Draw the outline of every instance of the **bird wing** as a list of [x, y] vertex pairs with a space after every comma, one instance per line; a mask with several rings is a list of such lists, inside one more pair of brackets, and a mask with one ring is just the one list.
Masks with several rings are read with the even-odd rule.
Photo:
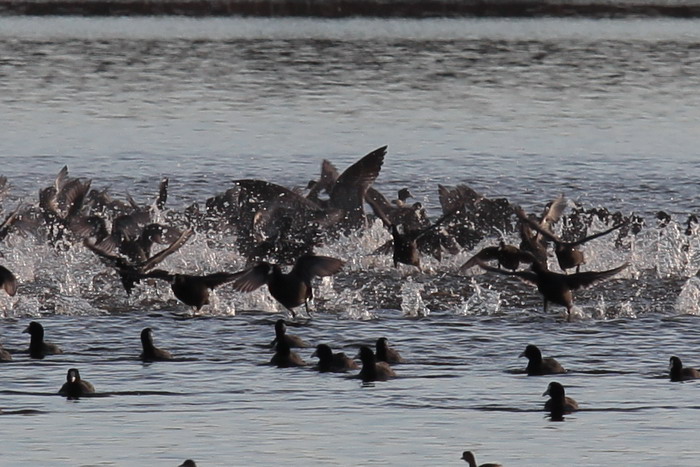
[[194, 230], [190, 228], [182, 233], [177, 239], [166, 248], [157, 253], [138, 265], [138, 269], [142, 271], [147, 271], [151, 269], [177, 250], [186, 243], [189, 238], [194, 234]]
[[290, 274], [296, 275], [304, 280], [304, 282], [309, 283], [313, 277], [321, 277], [333, 275], [339, 271], [344, 266], [345, 262], [339, 259], [325, 256], [307, 255], [302, 255], [296, 262]]
[[234, 274], [238, 274], [237, 278], [234, 280], [232, 285], [235, 290], [242, 292], [251, 292], [266, 284], [267, 283], [272, 269], [272, 264], [265, 262], [259, 262], [256, 266]]
[[338, 177], [332, 188], [330, 195], [330, 202], [331, 206], [348, 211], [361, 210], [366, 191], [370, 187], [377, 177], [382, 166], [387, 150], [386, 145], [371, 152], [349, 167]]
[[563, 212], [567, 205], [567, 201], [563, 194], [562, 194], [556, 198], [544, 212], [539, 224], [542, 228], [546, 229], [550, 229], [552, 225], [560, 219]]
[[606, 230], [586, 237], [575, 242], [567, 243], [571, 246], [576, 246], [605, 235], [627, 224], [629, 222], [623, 222], [612, 227]]
[[167, 202], [168, 191], [169, 179], [165, 176], [161, 181], [159, 187], [159, 191], [157, 197], [155, 201], [155, 205], [158, 210], [162, 210]]
[[525, 222], [533, 229], [551, 241], [558, 244], [563, 244], [564, 242], [560, 238], [543, 226], [544, 221], [539, 223], [533, 220], [520, 208], [516, 209], [516, 214], [521, 221]]
[[502, 275], [515, 276], [522, 280], [524, 282], [534, 285], [538, 285], [538, 275], [531, 271], [514, 271], [504, 270], [492, 267], [484, 263], [477, 259], [477, 264], [483, 269], [491, 272], [495, 272]]
[[203, 276], [205, 283], [208, 288], [212, 289], [218, 286], [234, 280], [240, 277], [245, 274], [245, 271], [240, 271], [235, 273], [221, 272], [214, 273], [207, 275]]
[[487, 247], [483, 249], [473, 256], [458, 269], [465, 270], [470, 268], [476, 265], [481, 261], [486, 261], [496, 259], [498, 258], [499, 247]]
[[107, 265], [116, 269], [133, 269], [133, 267], [123, 258], [112, 254], [93, 244], [86, 239], [83, 243], [84, 246], [90, 250], [95, 254]]
[[584, 288], [613, 276], [620, 272], [629, 266], [629, 262], [624, 264], [616, 268], [604, 271], [590, 271], [572, 274], [564, 276], [564, 279], [569, 287], [573, 290]]

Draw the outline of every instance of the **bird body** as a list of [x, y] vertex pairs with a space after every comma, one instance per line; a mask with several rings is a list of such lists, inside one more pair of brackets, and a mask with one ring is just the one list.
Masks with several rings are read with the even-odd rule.
[[166, 350], [155, 347], [153, 340], [153, 333], [151, 328], [144, 328], [141, 333], [142, 352], [140, 358], [145, 361], [157, 361], [172, 360], [173, 358], [172, 354]]
[[55, 344], [44, 341], [44, 328], [40, 323], [33, 321], [29, 325], [23, 332], [30, 334], [30, 345], [28, 351], [31, 358], [42, 359], [47, 355], [58, 354], [63, 354], [62, 350]]
[[528, 376], [537, 376], [551, 374], [559, 374], [567, 372], [559, 363], [556, 359], [548, 357], [549, 358], [543, 358], [540, 350], [537, 346], [530, 344], [526, 348], [520, 355], [520, 357], [527, 357], [529, 361], [526, 369]]
[[365, 383], [376, 381], [386, 381], [392, 378], [396, 377], [396, 375], [392, 368], [385, 362], [379, 362], [377, 361], [373, 351], [368, 346], [362, 346], [356, 358], [360, 359], [362, 363], [362, 368], [358, 376]]
[[675, 382], [691, 380], [696, 379], [700, 379], [700, 371], [694, 368], [687, 367], [683, 367], [683, 365], [680, 358], [676, 356], [672, 356], [670, 359], [670, 379]]
[[317, 367], [319, 372], [346, 372], [353, 369], [358, 369], [359, 365], [352, 359], [342, 352], [334, 353], [328, 344], [319, 344], [311, 357], [318, 357], [319, 361]]
[[86, 395], [95, 393], [95, 388], [90, 382], [81, 379], [78, 369], [72, 368], [68, 370], [67, 377], [67, 382], [63, 384], [59, 391], [60, 395], [70, 398], [78, 398]]
[[544, 396], [550, 395], [550, 399], [544, 404], [544, 410], [550, 412], [551, 418], [554, 420], [562, 420], [564, 415], [579, 410], [578, 403], [573, 399], [566, 396], [564, 387], [559, 382], [550, 382], [546, 391], [541, 395]]

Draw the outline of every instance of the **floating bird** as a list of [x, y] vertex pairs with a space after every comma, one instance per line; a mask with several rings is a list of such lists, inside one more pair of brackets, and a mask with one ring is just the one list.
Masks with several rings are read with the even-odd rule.
[[319, 372], [346, 372], [353, 369], [358, 369], [359, 365], [352, 359], [342, 352], [337, 353], [333, 353], [332, 349], [327, 344], [320, 344], [316, 347], [316, 351], [312, 355], [312, 357], [318, 357], [319, 361], [317, 367]]
[[42, 359], [47, 355], [58, 354], [63, 354], [62, 350], [57, 345], [50, 343], [44, 341], [44, 328], [39, 322], [32, 321], [22, 333], [30, 333], [30, 345], [28, 351], [31, 358]]
[[195, 462], [191, 459], [187, 459], [181, 464], [177, 467], [197, 467]]
[[283, 340], [278, 340], [276, 346], [276, 352], [269, 362], [279, 368], [284, 368], [305, 366], [306, 363], [299, 355], [292, 351], [288, 344]]
[[461, 266], [459, 270], [465, 270], [477, 265], [479, 261], [486, 261], [497, 260], [499, 269], [502, 267], [513, 271], [517, 270], [521, 263], [532, 263], [532, 256], [529, 252], [520, 250], [517, 246], [506, 244], [502, 239], [497, 246], [487, 247], [481, 250]]
[[386, 381], [392, 378], [396, 377], [396, 375], [392, 368], [385, 362], [378, 362], [373, 351], [368, 346], [362, 346], [356, 358], [360, 359], [362, 363], [362, 368], [358, 376], [365, 383], [376, 381]]
[[165, 350], [155, 347], [153, 340], [153, 332], [151, 328], [144, 328], [141, 333], [140, 337], [142, 345], [143, 351], [139, 357], [146, 362], [151, 361], [159, 361], [172, 360], [173, 358], [172, 354]]
[[[466, 461], [470, 467], [477, 467], [477, 463], [474, 454], [470, 451], [464, 451], [462, 455], [461, 459]], [[502, 467], [502, 464], [492, 463], [486, 463], [478, 466], [479, 467]]]
[[541, 395], [544, 396], [550, 395], [550, 399], [544, 404], [544, 410], [550, 412], [552, 420], [559, 421], [563, 420], [563, 415], [579, 410], [579, 406], [575, 400], [569, 397], [565, 396], [565, 389], [559, 382], [550, 382], [546, 391]]
[[0, 288], [4, 289], [6, 293], [10, 296], [15, 296], [17, 289], [17, 282], [16, 278], [12, 272], [3, 266], [0, 265]]
[[163, 280], [171, 283], [171, 289], [176, 297], [182, 302], [187, 305], [193, 307], [198, 311], [205, 305], [209, 303], [210, 291], [216, 287], [226, 283], [231, 282], [242, 275], [242, 272], [234, 273], [219, 272], [201, 276], [185, 274], [170, 273], [163, 270], [158, 269], [142, 274], [131, 274], [131, 277], [135, 277], [139, 279], [152, 278]]
[[576, 268], [576, 273], [579, 272], [581, 264], [585, 263], [584, 253], [576, 247], [582, 244], [610, 233], [626, 224], [624, 223], [618, 224], [604, 231], [585, 237], [574, 242], [565, 242], [546, 228], [542, 227], [541, 224], [534, 221], [527, 216], [522, 209], [517, 209], [516, 213], [521, 220], [527, 223], [547, 240], [552, 241], [555, 245], [555, 252], [560, 268], [565, 272], [569, 269]]
[[526, 346], [526, 349], [518, 357], [527, 357], [529, 361], [526, 369], [528, 376], [535, 376], [565, 373], [566, 371], [559, 363], [556, 359], [549, 357], [543, 359], [540, 349], [536, 346], [531, 344]]
[[683, 365], [680, 358], [676, 356], [672, 356], [670, 359], [670, 379], [675, 382], [682, 381], [691, 380], [700, 378], [700, 371], [694, 368], [687, 367], [683, 367]]
[[536, 286], [544, 299], [544, 310], [546, 314], [549, 301], [566, 307], [569, 319], [573, 305], [573, 296], [572, 291], [589, 286], [615, 275], [627, 267], [628, 262], [616, 268], [604, 271], [591, 271], [567, 275], [549, 271], [544, 265], [533, 257], [530, 271], [507, 271], [491, 267], [481, 262], [478, 263], [481, 268], [490, 271], [505, 275], [515, 276], [523, 281]]
[[95, 393], [95, 388], [91, 383], [85, 380], [81, 379], [78, 369], [72, 368], [67, 371], [67, 382], [63, 384], [59, 391], [60, 395], [68, 397], [70, 399], [78, 398], [86, 395]]
[[290, 273], [283, 273], [279, 265], [266, 262], [260, 262], [255, 266], [244, 271], [232, 284], [234, 289], [243, 292], [251, 292], [266, 284], [271, 295], [295, 316], [293, 308], [304, 304], [308, 315], [310, 313], [308, 303], [313, 297], [311, 281], [314, 277], [329, 276], [339, 272], [345, 262], [335, 258], [324, 256], [304, 255], [298, 258]]
[[381, 337], [377, 339], [375, 346], [376, 354], [376, 360], [385, 362], [389, 364], [393, 364], [402, 363], [404, 361], [398, 351], [394, 349], [388, 345], [388, 339], [385, 337]]
[[310, 344], [297, 336], [286, 334], [287, 326], [283, 319], [278, 319], [275, 324], [275, 334], [276, 336], [273, 340], [270, 345], [273, 346], [280, 340], [284, 340], [289, 347], [306, 348], [311, 346]]

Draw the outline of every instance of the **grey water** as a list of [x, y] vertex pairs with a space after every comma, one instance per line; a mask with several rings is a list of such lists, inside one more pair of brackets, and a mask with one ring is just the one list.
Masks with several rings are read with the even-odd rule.
[[[495, 238], [439, 262], [427, 258], [425, 272], [393, 267], [390, 258], [370, 254], [390, 236], [378, 223], [366, 234], [329, 243], [319, 251], [348, 261], [340, 275], [318, 282], [313, 320], [290, 321], [290, 332], [354, 355], [359, 347], [385, 335], [404, 357], [397, 379], [367, 387], [343, 375], [320, 375], [310, 368], [282, 370], [268, 366], [274, 321], [286, 314], [263, 289], [246, 296], [221, 287], [210, 304], [195, 316], [162, 284], [142, 285], [128, 298], [115, 275], [79, 244], [63, 251], [14, 232], [1, 243], [1, 263], [16, 273], [21, 286], [15, 298], [0, 292], [1, 343], [15, 354], [0, 378], [1, 465], [177, 465], [188, 457], [203, 465], [461, 465], [460, 452], [473, 449], [478, 461], [517, 465], [699, 465], [696, 426], [699, 406], [697, 382], [669, 383], [668, 358], [678, 354], [688, 366], [699, 365], [700, 236], [696, 227], [685, 235], [687, 215], [698, 213], [700, 90], [700, 22], [691, 20], [506, 20], [372, 20], [0, 17], [0, 172], [12, 184], [3, 213], [20, 203], [33, 204], [62, 167], [123, 199], [127, 192], [143, 203], [151, 203], [161, 176], [170, 177], [169, 210], [178, 211], [228, 189], [233, 179], [258, 178], [298, 188], [318, 176], [321, 159], [329, 159], [341, 170], [374, 148], [387, 144], [390, 150], [375, 186], [387, 195], [406, 185], [436, 218], [440, 213], [436, 186], [465, 183], [489, 197], [504, 197], [534, 212], [562, 192], [574, 203], [642, 215], [646, 227], [621, 248], [607, 237], [586, 245], [587, 270], [607, 269], [629, 261], [630, 266], [614, 280], [576, 293], [576, 318], [568, 323], [557, 306], [544, 315], [537, 290], [516, 281], [458, 268], [479, 248], [498, 242]], [[235, 238], [212, 239], [202, 232], [164, 263], [166, 269], [199, 273], [241, 269], [245, 262], [235, 250]], [[545, 418], [542, 393], [551, 379], [561, 381], [583, 409], [558, 423]], [[39, 320], [65, 353], [36, 361], [23, 354], [29, 339], [22, 331], [31, 320]], [[558, 377], [527, 377], [519, 355], [532, 342], [570, 371]], [[69, 402], [56, 394], [72, 366], [96, 386], [98, 396]], [[154, 328], [156, 345], [172, 351], [177, 361], [141, 364], [139, 333], [146, 325]], [[673, 216], [669, 226], [658, 228], [654, 214], [661, 209]], [[310, 364], [312, 348], [298, 351]]]

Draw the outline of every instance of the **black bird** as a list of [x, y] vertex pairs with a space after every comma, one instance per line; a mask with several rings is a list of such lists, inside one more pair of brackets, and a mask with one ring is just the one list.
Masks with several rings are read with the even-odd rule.
[[234, 273], [219, 272], [201, 276], [185, 274], [175, 274], [162, 270], [158, 269], [147, 273], [133, 275], [139, 279], [148, 278], [153, 278], [163, 280], [169, 282], [174, 295], [181, 301], [187, 305], [194, 307], [198, 312], [204, 305], [209, 304], [210, 289], [211, 290], [220, 285], [231, 282], [242, 275], [242, 272]]
[[700, 378], [700, 371], [694, 368], [687, 367], [683, 367], [683, 365], [680, 358], [676, 356], [672, 356], [670, 359], [670, 379], [675, 382], [682, 381], [691, 380]]
[[385, 362], [379, 362], [377, 361], [373, 351], [368, 346], [362, 346], [356, 358], [360, 359], [362, 363], [362, 368], [358, 376], [365, 383], [376, 381], [386, 381], [392, 378], [396, 377], [396, 375], [392, 368]]
[[332, 349], [327, 344], [320, 344], [316, 347], [316, 351], [312, 355], [312, 357], [318, 357], [318, 372], [346, 372], [350, 370], [359, 368], [358, 364], [344, 353], [333, 353]]
[[[520, 249], [524, 251], [528, 251], [532, 253], [536, 259], [546, 265], [547, 263], [547, 246], [546, 239], [537, 231], [533, 234], [530, 222], [520, 222], [520, 232], [521, 240]], [[558, 222], [567, 204], [564, 196], [561, 195], [547, 205], [543, 213], [535, 224], [543, 229], [550, 230], [553, 224]], [[518, 216], [524, 215], [521, 208], [516, 208], [515, 211]]]
[[42, 359], [47, 355], [58, 354], [63, 354], [62, 350], [57, 345], [50, 343], [44, 341], [44, 328], [39, 322], [32, 321], [22, 333], [30, 333], [30, 340], [29, 353], [31, 358]]
[[377, 339], [375, 346], [376, 354], [376, 360], [385, 362], [389, 364], [393, 364], [402, 363], [404, 361], [398, 351], [392, 348], [388, 344], [388, 339], [385, 337], [381, 337]]
[[563, 420], [563, 415], [576, 411], [579, 409], [577, 402], [572, 398], [565, 396], [565, 389], [559, 382], [550, 382], [546, 391], [541, 395], [544, 396], [549, 395], [550, 399], [544, 404], [544, 410], [550, 412], [552, 420], [559, 421]]
[[527, 357], [529, 361], [526, 369], [528, 376], [535, 376], [565, 373], [566, 371], [559, 363], [556, 359], [549, 357], [543, 359], [540, 349], [536, 346], [531, 344], [526, 346], [526, 349], [518, 357]]
[[313, 298], [311, 280], [315, 277], [329, 276], [339, 272], [345, 262], [335, 258], [324, 256], [304, 255], [298, 258], [290, 273], [283, 273], [279, 265], [265, 262], [261, 262], [249, 269], [242, 271], [242, 275], [233, 281], [233, 288], [241, 292], [251, 292], [266, 284], [271, 295], [295, 316], [293, 308], [304, 304], [308, 315], [309, 311], [308, 301]]
[[513, 271], [517, 270], [521, 263], [532, 263], [532, 255], [528, 252], [522, 250], [516, 246], [507, 244], [501, 239], [498, 246], [486, 247], [481, 250], [461, 266], [459, 270], [465, 270], [477, 265], [479, 261], [485, 261], [498, 260], [498, 268], [502, 267]]
[[187, 459], [180, 465], [177, 467], [197, 467], [195, 462], [191, 459]]
[[166, 248], [151, 256], [143, 262], [133, 263], [122, 257], [111, 254], [92, 244], [86, 240], [83, 244], [94, 253], [106, 264], [116, 270], [120, 277], [123, 286], [128, 295], [143, 276], [143, 274], [151, 270], [157, 265], [187, 242], [194, 232], [191, 228], [181, 234], [177, 239]]
[[522, 209], [517, 209], [516, 213], [521, 220], [527, 223], [540, 234], [548, 240], [555, 244], [555, 252], [560, 268], [564, 271], [575, 267], [578, 274], [581, 264], [585, 263], [584, 253], [578, 249], [578, 246], [589, 241], [605, 235], [625, 225], [625, 223], [618, 224], [606, 230], [580, 239], [574, 242], [565, 242], [548, 229], [543, 227], [538, 223], [529, 218]]
[[573, 295], [571, 291], [586, 287], [615, 275], [627, 267], [628, 262], [616, 268], [604, 271], [591, 271], [567, 275], [549, 271], [543, 264], [536, 260], [533, 255], [533, 259], [530, 271], [507, 271], [491, 267], [481, 262], [477, 263], [483, 269], [505, 275], [515, 276], [523, 281], [536, 286], [544, 299], [544, 309], [546, 313], [548, 304], [552, 302], [566, 307], [569, 318], [573, 307]]
[[[476, 460], [474, 454], [470, 451], [464, 451], [462, 455], [461, 459], [466, 461], [470, 467], [477, 467], [477, 465]], [[479, 466], [480, 467], [502, 467], [502, 464], [492, 463], [486, 463]]]
[[279, 340], [276, 345], [276, 352], [271, 359], [270, 363], [280, 368], [284, 368], [305, 366], [306, 363], [299, 355], [292, 351], [288, 344], [283, 340]]
[[78, 369], [72, 368], [67, 371], [67, 382], [63, 384], [59, 391], [60, 395], [68, 397], [69, 399], [78, 398], [86, 395], [95, 393], [95, 388], [91, 383], [85, 380], [81, 379]]
[[299, 337], [297, 336], [286, 334], [287, 326], [283, 319], [278, 319], [275, 324], [275, 337], [270, 345], [273, 346], [280, 340], [284, 340], [289, 347], [306, 348], [311, 346], [311, 345]]
[[144, 328], [141, 333], [141, 340], [143, 351], [140, 356], [141, 359], [145, 361], [157, 361], [172, 360], [173, 358], [172, 354], [165, 350], [155, 347], [153, 340], [153, 333], [151, 328]]
[[12, 272], [3, 266], [0, 265], [0, 288], [4, 289], [6, 293], [10, 296], [15, 296], [17, 289], [17, 282], [16, 278]]

